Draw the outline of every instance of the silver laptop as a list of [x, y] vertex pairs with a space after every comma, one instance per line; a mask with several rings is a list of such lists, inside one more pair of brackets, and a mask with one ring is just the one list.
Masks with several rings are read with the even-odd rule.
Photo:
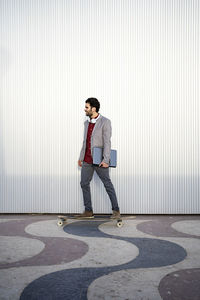
[[[103, 148], [99, 147], [94, 147], [93, 150], [93, 163], [94, 165], [98, 165], [102, 162], [103, 158]], [[109, 167], [114, 167], [114, 169], [117, 165], [117, 150], [115, 150], [111, 149], [110, 158]]]

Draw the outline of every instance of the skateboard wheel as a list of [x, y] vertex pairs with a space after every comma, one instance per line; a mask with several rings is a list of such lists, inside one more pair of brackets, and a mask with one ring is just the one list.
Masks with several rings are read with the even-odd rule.
[[117, 227], [121, 228], [123, 224], [122, 221], [118, 221], [117, 223]]
[[61, 220], [60, 219], [57, 223], [57, 224], [59, 227], [63, 226], [63, 221]]

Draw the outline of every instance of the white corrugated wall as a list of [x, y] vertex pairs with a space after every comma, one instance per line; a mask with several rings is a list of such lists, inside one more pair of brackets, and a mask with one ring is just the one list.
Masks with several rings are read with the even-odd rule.
[[[77, 162], [82, 144], [85, 100], [89, 97], [97, 97], [101, 104], [100, 113], [112, 121], [112, 148], [118, 150], [118, 165], [116, 169], [110, 168], [110, 176], [115, 187], [122, 213], [151, 214], [200, 214], [199, 165], [199, 121], [199, 0], [193, 0], [35, 0], [0, 0], [0, 147], [0, 213], [28, 213], [81, 212], [83, 208], [82, 192], [80, 186], [80, 169]], [[94, 212], [109, 213], [111, 210], [108, 196], [101, 181], [95, 172], [91, 185]]]

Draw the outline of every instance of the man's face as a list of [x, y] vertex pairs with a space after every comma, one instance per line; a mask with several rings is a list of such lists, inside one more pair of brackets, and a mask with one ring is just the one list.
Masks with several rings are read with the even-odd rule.
[[93, 112], [91, 107], [89, 103], [85, 103], [85, 110], [86, 116], [90, 116], [89, 117], [93, 115]]

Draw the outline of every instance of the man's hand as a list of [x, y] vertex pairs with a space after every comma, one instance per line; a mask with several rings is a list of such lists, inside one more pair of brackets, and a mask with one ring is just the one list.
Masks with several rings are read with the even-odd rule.
[[82, 161], [80, 160], [78, 160], [78, 164], [81, 168], [82, 166]]
[[100, 168], [101, 166], [105, 168], [109, 167], [109, 165], [102, 161], [99, 166]]

